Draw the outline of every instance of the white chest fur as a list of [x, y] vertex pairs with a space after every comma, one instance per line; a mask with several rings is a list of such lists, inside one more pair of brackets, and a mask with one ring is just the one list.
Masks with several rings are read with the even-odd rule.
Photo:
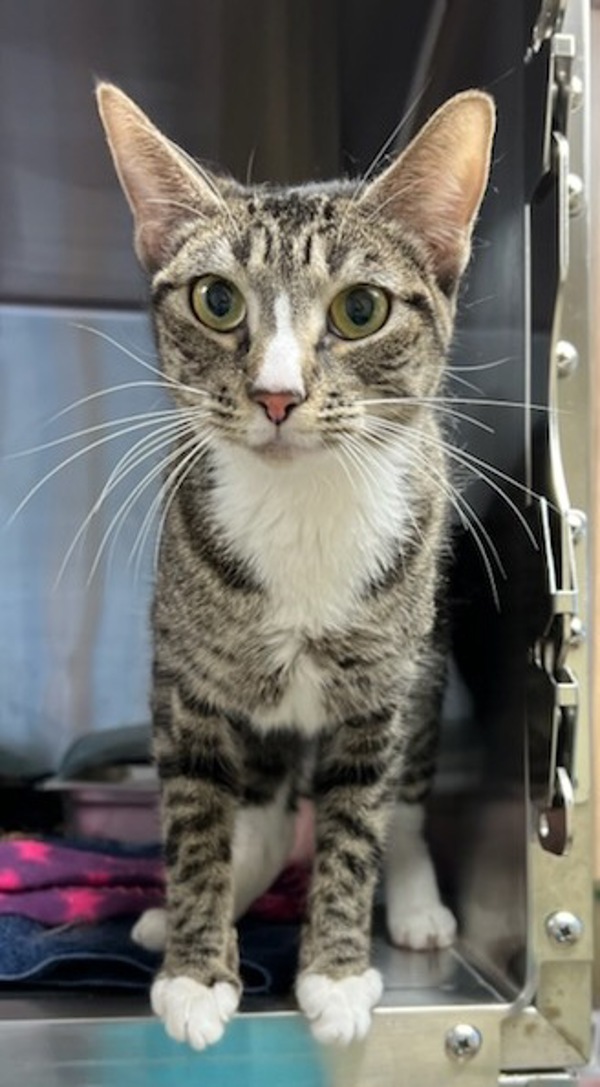
[[320, 678], [312, 661], [298, 652], [304, 634], [319, 635], [327, 630], [346, 627], [365, 586], [398, 551], [410, 523], [409, 497], [406, 483], [407, 463], [398, 450], [365, 454], [365, 464], [360, 470], [350, 462], [343, 463], [330, 451], [302, 454], [289, 460], [273, 462], [255, 453], [232, 447], [220, 447], [216, 454], [216, 484], [212, 511], [234, 553], [247, 562], [268, 593], [270, 605], [259, 635], [273, 647], [273, 663], [289, 671], [288, 691], [276, 713], [265, 714], [264, 727], [289, 722], [308, 730], [320, 728]]

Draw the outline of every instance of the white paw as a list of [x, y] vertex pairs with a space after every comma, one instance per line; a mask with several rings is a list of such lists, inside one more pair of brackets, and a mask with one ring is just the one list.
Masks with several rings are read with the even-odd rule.
[[323, 974], [307, 973], [300, 975], [296, 985], [296, 994], [300, 1007], [309, 1020], [313, 1034], [319, 1042], [327, 1044], [334, 1043], [345, 1045], [365, 1037], [371, 1025], [371, 1011], [382, 995], [383, 986], [380, 974], [375, 969], [368, 969], [362, 974], [334, 980]]
[[172, 978], [160, 977], [153, 984], [151, 990], [151, 1003], [155, 1014], [161, 1018], [170, 1037], [179, 1042], [188, 1042], [195, 1050], [201, 1050], [217, 1042], [223, 1035], [225, 1026], [235, 1013], [239, 1004], [240, 994], [234, 986], [227, 982], [218, 982], [209, 987], [188, 977], [183, 976]]
[[456, 921], [450, 910], [438, 902], [404, 912], [388, 913], [388, 927], [391, 940], [396, 946], [419, 950], [438, 949], [450, 947], [455, 939], [457, 927]]
[[150, 951], [163, 951], [166, 945], [167, 911], [161, 908], [152, 908], [145, 911], [136, 922], [131, 932], [131, 939], [137, 944]]

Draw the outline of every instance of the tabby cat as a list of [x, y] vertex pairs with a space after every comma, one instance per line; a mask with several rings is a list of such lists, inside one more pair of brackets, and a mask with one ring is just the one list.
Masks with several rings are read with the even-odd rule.
[[445, 103], [398, 158], [373, 180], [292, 187], [244, 186], [200, 167], [158, 131], [134, 103], [113, 85], [100, 84], [97, 99], [117, 172], [135, 219], [135, 249], [151, 281], [153, 319], [162, 368], [182, 421], [165, 510], [153, 614], [155, 651], [153, 681], [154, 752], [160, 778], [167, 878], [167, 909], [142, 916], [133, 937], [147, 946], [165, 945], [164, 963], [151, 991], [152, 1004], [170, 1035], [199, 1049], [218, 1040], [241, 999], [235, 921], [279, 873], [291, 848], [297, 795], [309, 783], [315, 807], [316, 852], [296, 990], [297, 999], [319, 1041], [345, 1043], [365, 1036], [382, 989], [380, 974], [369, 965], [372, 902], [379, 869], [384, 868], [388, 930], [394, 944], [416, 948], [448, 946], [456, 933], [454, 918], [442, 904], [422, 832], [424, 800], [432, 773], [443, 666], [436, 617], [448, 523], [448, 481], [436, 402], [453, 325], [457, 286], [469, 258], [471, 233], [487, 181], [494, 123], [494, 106], [486, 94], [468, 90]]

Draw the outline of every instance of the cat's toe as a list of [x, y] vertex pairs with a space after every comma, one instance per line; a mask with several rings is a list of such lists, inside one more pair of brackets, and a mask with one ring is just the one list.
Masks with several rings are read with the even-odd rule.
[[452, 945], [456, 937], [457, 925], [452, 912], [439, 902], [423, 908], [411, 910], [404, 913], [397, 913], [393, 916], [388, 914], [388, 928], [391, 940], [396, 946], [416, 950], [443, 949]]
[[131, 939], [137, 944], [150, 951], [164, 951], [166, 944], [166, 937], [167, 917], [166, 910], [161, 908], [152, 908], [145, 911], [139, 918], [131, 931]]
[[239, 1004], [240, 995], [235, 986], [228, 982], [220, 982], [207, 986], [188, 977], [183, 976], [174, 978], [160, 977], [154, 982], [151, 991], [151, 1003], [154, 1011], [163, 1021], [167, 1032], [175, 1041], [188, 1042], [195, 1050], [201, 1050], [219, 1041], [227, 1023], [233, 1016]]
[[383, 986], [380, 974], [375, 969], [368, 969], [364, 973], [335, 980], [323, 974], [305, 973], [300, 976], [296, 985], [296, 993], [299, 1005], [309, 1020], [313, 1034], [319, 1042], [326, 1044], [348, 1045], [353, 1041], [363, 1039], [370, 1029], [372, 1009], [381, 997]]

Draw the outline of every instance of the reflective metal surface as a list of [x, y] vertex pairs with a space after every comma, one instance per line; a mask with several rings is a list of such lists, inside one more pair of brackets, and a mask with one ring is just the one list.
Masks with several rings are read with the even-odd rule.
[[[3, 1041], [3, 1087], [19, 1087], [24, 1081], [36, 1087], [160, 1087], [199, 1083], [211, 1087], [237, 1087], [241, 1081], [254, 1087], [279, 1087], [282, 1083], [300, 1087], [413, 1087], [417, 1068], [421, 1087], [439, 1087], [447, 1075], [449, 1084], [456, 1077], [457, 1065], [445, 1054], [445, 1038], [456, 1022], [453, 1012], [431, 1010], [427, 1036], [423, 1035], [421, 1013], [408, 1011], [401, 1020], [383, 1011], [378, 1014], [369, 1040], [346, 1051], [318, 1048], [299, 1016], [285, 1013], [275, 1016], [238, 1015], [230, 1031], [218, 1046], [200, 1055], [169, 1040], [156, 1024], [148, 1022], [117, 1022], [56, 1026], [52, 1032], [40, 1023], [32, 1030], [29, 1024], [12, 1025], [10, 1037]], [[492, 1087], [497, 1081], [498, 1042], [492, 1018], [486, 1010], [469, 1008], [484, 1039], [480, 1054], [470, 1063], [467, 1082], [474, 1087]]]
[[[146, 1000], [137, 997], [4, 994], [0, 999], [0, 1084], [4, 1087], [20, 1087], [26, 1074], [29, 1083], [46, 1087], [99, 1087], [104, 1083], [113, 1087], [193, 1082], [192, 1075], [208, 1087], [237, 1087], [240, 1078], [261, 1087], [279, 1087], [283, 1081], [298, 1087], [364, 1087], [389, 1084], [389, 1068], [394, 1067], [394, 1087], [410, 1087], [415, 1063], [430, 1048], [422, 1080], [423, 1087], [439, 1087], [439, 1082], [427, 1075], [438, 1075], [446, 1060], [445, 1037], [457, 1020], [474, 1016], [479, 1024], [486, 1021], [492, 1007], [505, 1008], [499, 994], [482, 979], [459, 951], [425, 954], [394, 951], [383, 938], [376, 939], [375, 962], [386, 974], [386, 991], [369, 1046], [353, 1046], [351, 1062], [343, 1054], [327, 1052], [313, 1042], [307, 1025], [294, 1009], [293, 1002], [246, 998], [241, 1012], [218, 1047], [201, 1056], [168, 1040], [160, 1023], [150, 1018]], [[415, 1029], [423, 1012], [435, 1011], [440, 1021], [439, 1028], [431, 1023], [424, 1034]], [[405, 1028], [395, 1032], [388, 1017], [400, 1009], [410, 1017]], [[402, 1046], [403, 1058], [398, 1064], [398, 1045]]]
[[[0, 209], [0, 521], [9, 521], [29, 491], [34, 492], [0, 539], [0, 775], [52, 772], [70, 743], [82, 733], [146, 721], [150, 651], [147, 612], [152, 586], [152, 524], [145, 520], [158, 484], [154, 476], [121, 523], [119, 511], [128, 491], [107, 488], [119, 459], [145, 430], [118, 434], [144, 413], [169, 407], [151, 369], [155, 361], [143, 305], [145, 289], [131, 253], [130, 224], [94, 115], [90, 85], [95, 74], [121, 82], [177, 142], [239, 174], [284, 181], [365, 170], [405, 114], [389, 148], [400, 147], [439, 102], [463, 86], [486, 86], [498, 99], [499, 126], [492, 183], [477, 232], [473, 267], [461, 297], [448, 389], [463, 402], [450, 438], [474, 460], [457, 474], [480, 531], [468, 535], [457, 522], [451, 582], [452, 669], [444, 722], [444, 753], [431, 815], [431, 834], [446, 894], [456, 907], [462, 932], [458, 951], [438, 956], [401, 954], [378, 940], [375, 954], [386, 976], [386, 995], [367, 1043], [344, 1055], [317, 1050], [290, 1004], [281, 1009], [249, 1002], [220, 1047], [200, 1057], [170, 1042], [139, 1000], [5, 993], [0, 1001], [0, 1087], [193, 1083], [210, 1085], [288, 1083], [290, 1087], [438, 1087], [457, 1078], [444, 1041], [459, 1024], [472, 1025], [483, 1041], [458, 1078], [472, 1087], [567, 1085], [589, 1046], [590, 917], [587, 606], [587, 537], [573, 527], [573, 510], [588, 513], [589, 374], [586, 281], [587, 218], [585, 5], [524, 0], [407, 5], [330, 0], [150, 2], [5, 0], [0, 7]], [[554, 788], [559, 767], [573, 788], [571, 853], [543, 851], [537, 832], [556, 810]], [[553, 79], [564, 79], [569, 63], [579, 89], [568, 121], [569, 163], [561, 141], [552, 140]], [[541, 231], [526, 209], [554, 154], [566, 182], [556, 200], [538, 189]], [[581, 938], [570, 945], [548, 936], [547, 919], [562, 910], [582, 920]], [[578, 215], [563, 216], [558, 236], [552, 232], [569, 173], [581, 179]], [[548, 498], [548, 534], [523, 488], [530, 485]], [[560, 463], [568, 498], [558, 533], [553, 518]], [[553, 565], [562, 608], [557, 626], [547, 574]], [[550, 436], [546, 408], [551, 401], [560, 409]], [[144, 464], [132, 462], [129, 483], [141, 483]], [[556, 306], [555, 266], [561, 271], [561, 312]], [[551, 650], [559, 645], [564, 672], [555, 671]]]

